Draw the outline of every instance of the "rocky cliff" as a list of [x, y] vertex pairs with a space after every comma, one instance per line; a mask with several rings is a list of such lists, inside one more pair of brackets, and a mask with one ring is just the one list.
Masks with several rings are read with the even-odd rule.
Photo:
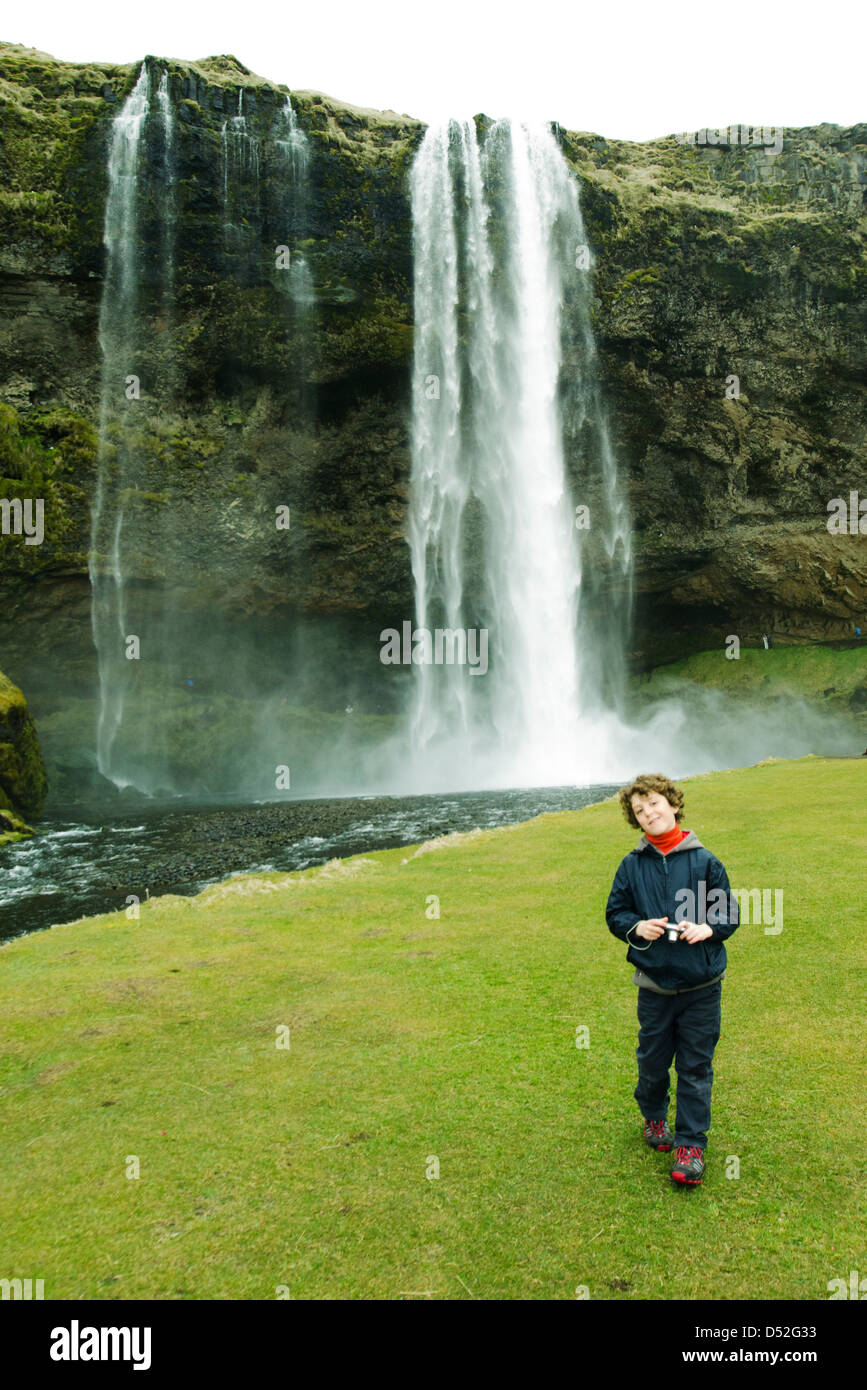
[[[131, 501], [139, 530], [138, 598], [171, 588], [193, 631], [216, 612], [231, 633], [272, 632], [276, 621], [306, 631], [340, 663], [375, 672], [376, 646], [355, 639], [412, 614], [412, 583], [404, 534], [409, 472], [410, 371], [413, 339], [411, 223], [407, 174], [425, 127], [408, 115], [359, 109], [315, 91], [286, 91], [225, 55], [190, 63], [147, 57], [156, 79], [166, 74], [173, 113], [172, 294], [165, 283], [165, 153], [154, 145], [143, 189], [144, 305], [149, 327], [140, 362], [160, 388], [140, 439], [150, 478]], [[614, 443], [629, 492], [635, 537], [636, 619], [633, 658], [643, 668], [718, 645], [732, 632], [748, 643], [769, 630], [778, 642], [846, 640], [867, 615], [867, 542], [861, 533], [830, 534], [827, 524], [830, 499], [867, 493], [865, 359], [867, 125], [786, 130], [780, 152], [750, 141], [745, 127], [727, 145], [684, 143], [673, 135], [640, 145], [553, 128], [579, 180], [594, 264], [594, 318]], [[103, 366], [97, 329], [106, 256], [103, 239], [110, 125], [141, 66], [71, 65], [18, 45], [0, 43], [0, 399], [0, 497], [46, 496], [46, 541], [28, 548], [20, 534], [0, 535], [0, 656], [34, 701], [91, 694], [95, 686], [87, 561]], [[288, 97], [311, 150], [301, 242], [315, 292], [315, 311], [303, 316], [287, 301], [274, 270], [274, 248], [285, 236], [286, 214], [268, 162], [268, 132]], [[224, 126], [240, 97], [257, 153], [255, 173], [227, 202]], [[281, 503], [292, 507], [292, 531], [279, 538], [267, 524]], [[167, 565], [165, 537], [184, 536], [184, 566]], [[581, 497], [580, 460], [569, 458], [573, 487]]]

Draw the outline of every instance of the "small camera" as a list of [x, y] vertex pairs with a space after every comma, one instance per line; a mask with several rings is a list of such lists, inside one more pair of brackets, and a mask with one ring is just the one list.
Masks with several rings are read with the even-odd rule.
[[668, 923], [665, 928], [665, 936], [667, 941], [674, 943], [680, 939], [680, 928], [678, 924]]

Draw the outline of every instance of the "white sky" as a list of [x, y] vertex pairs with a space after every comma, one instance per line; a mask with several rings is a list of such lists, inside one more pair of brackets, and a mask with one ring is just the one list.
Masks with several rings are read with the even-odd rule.
[[302, 6], [275, 0], [146, 0], [141, 6], [118, 0], [51, 0], [20, 11], [7, 10], [1, 38], [43, 50], [68, 61], [135, 62], [147, 54], [193, 60], [229, 52], [259, 75], [296, 89], [314, 89], [356, 104], [404, 112], [426, 122], [448, 115], [522, 116], [557, 120], [567, 128], [634, 140], [736, 123], [793, 128], [827, 121], [846, 126], [867, 120], [867, 96], [863, 71], [867, 9], [861, 0], [762, 4], [759, 0], [614, 0], [585, 9], [583, 0], [526, 0], [519, 6], [512, 0], [306, 0]]

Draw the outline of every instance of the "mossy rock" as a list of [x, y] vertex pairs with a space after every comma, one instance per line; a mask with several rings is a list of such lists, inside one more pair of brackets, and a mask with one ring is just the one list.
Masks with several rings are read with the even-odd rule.
[[[47, 790], [47, 779], [35, 727], [28, 712], [24, 694], [0, 671], [0, 804], [3, 808], [2, 815], [5, 819], [17, 819], [18, 812], [37, 817], [41, 811]], [[22, 834], [31, 833], [23, 823], [14, 827], [0, 826], [6, 833]]]
[[30, 837], [35, 833], [32, 828], [27, 825], [9, 810], [0, 809], [0, 845], [14, 843]]

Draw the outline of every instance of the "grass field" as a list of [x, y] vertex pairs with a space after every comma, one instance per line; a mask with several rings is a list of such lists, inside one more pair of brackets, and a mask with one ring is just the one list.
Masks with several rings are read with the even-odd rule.
[[[702, 652], [660, 667], [638, 679], [634, 689], [640, 701], [682, 690], [683, 681], [722, 691], [743, 701], [805, 700], [817, 708], [847, 716], [867, 741], [867, 642], [852, 647], [806, 646], [776, 647], [768, 650], [743, 648], [737, 660], [726, 658], [724, 649]], [[863, 743], [856, 752], [863, 752]]]
[[[138, 922], [119, 912], [15, 940], [0, 950], [4, 1028], [0, 1102], [3, 1138], [0, 1277], [44, 1278], [46, 1299], [352, 1299], [573, 1299], [582, 1287], [592, 1299], [828, 1299], [828, 1280], [867, 1270], [864, 1179], [865, 817], [867, 761], [807, 758], [689, 779], [684, 821], [727, 866], [733, 887], [784, 889], [783, 932], [743, 924], [730, 941], [705, 1182], [696, 1192], [675, 1191], [667, 1177], [672, 1159], [643, 1145], [635, 1100], [636, 993], [624, 949], [603, 922], [613, 870], [636, 841], [614, 801], [432, 846], [376, 853], [293, 875], [231, 880], [191, 900], [164, 897], [143, 904]], [[589, 1048], [575, 1047], [578, 1026], [589, 1027]], [[431, 894], [439, 899], [440, 919], [425, 915]]]

